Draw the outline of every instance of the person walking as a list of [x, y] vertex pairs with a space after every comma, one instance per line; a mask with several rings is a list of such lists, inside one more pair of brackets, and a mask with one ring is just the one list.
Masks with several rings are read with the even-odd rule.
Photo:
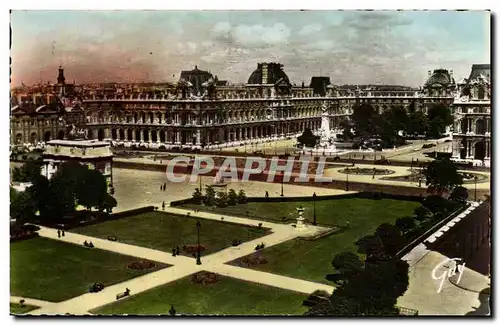
[[163, 201], [162, 204], [162, 210], [165, 210], [165, 201]]
[[57, 230], [58, 238], [62, 237], [61, 236], [61, 231], [59, 229]]
[[63, 228], [62, 230], [62, 237], [66, 236], [65, 235], [65, 232]]

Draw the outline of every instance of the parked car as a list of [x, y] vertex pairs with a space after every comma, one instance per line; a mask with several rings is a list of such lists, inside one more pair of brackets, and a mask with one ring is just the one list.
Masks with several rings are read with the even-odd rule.
[[391, 163], [388, 159], [384, 158], [377, 160], [374, 162], [374, 164], [379, 165], [390, 165]]

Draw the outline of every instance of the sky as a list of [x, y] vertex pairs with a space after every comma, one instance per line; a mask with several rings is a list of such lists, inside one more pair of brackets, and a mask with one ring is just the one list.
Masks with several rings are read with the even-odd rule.
[[58, 65], [63, 65], [67, 82], [85, 83], [98, 82], [176, 82], [181, 70], [191, 70], [196, 66], [232, 83], [245, 83], [259, 62], [280, 62], [293, 84], [309, 83], [312, 76], [328, 76], [333, 84], [394, 84], [420, 87], [428, 77], [428, 70], [443, 68], [452, 70], [456, 81], [468, 77], [472, 64], [490, 63], [490, 13], [482, 11], [207, 11], [194, 11], [12, 11], [11, 79], [13, 86], [34, 84], [42, 81], [56, 82]]

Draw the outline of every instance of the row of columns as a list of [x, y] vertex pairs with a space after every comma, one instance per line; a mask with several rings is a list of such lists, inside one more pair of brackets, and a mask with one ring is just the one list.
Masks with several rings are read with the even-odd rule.
[[320, 128], [321, 121], [303, 121], [305, 122], [290, 123], [268, 124], [249, 127], [227, 127], [223, 129], [199, 129], [193, 130], [171, 129], [162, 130], [152, 129], [116, 128], [100, 128], [96, 130], [89, 129], [89, 137], [101, 140], [106, 138], [118, 141], [156, 142], [161, 143], [193, 144], [200, 145], [203, 140], [208, 143], [250, 140], [276, 136], [281, 136], [293, 134], [301, 132], [305, 129], [309, 128], [314, 131]]

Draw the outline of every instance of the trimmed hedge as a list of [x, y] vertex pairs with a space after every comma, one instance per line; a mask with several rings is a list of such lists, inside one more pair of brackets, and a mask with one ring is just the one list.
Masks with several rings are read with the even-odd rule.
[[[421, 203], [424, 198], [419, 196], [414, 196], [393, 194], [377, 192], [359, 192], [355, 193], [350, 193], [346, 194], [334, 195], [317, 196], [315, 201], [332, 200], [339, 200], [351, 198], [377, 199], [389, 199], [419, 202]], [[247, 203], [252, 202], [290, 202], [309, 201], [313, 201], [312, 196], [302, 196], [298, 197], [247, 197]], [[183, 199], [184, 200], [173, 201], [169, 204], [173, 207], [181, 206], [188, 204], [194, 204], [195, 202], [193, 198]]]
[[155, 211], [155, 206], [148, 206], [146, 207], [138, 208], [111, 214], [111, 215], [104, 214], [94, 220], [89, 221], [66, 224], [64, 228], [67, 230], [80, 227], [97, 224], [108, 221], [120, 219], [140, 214]]

